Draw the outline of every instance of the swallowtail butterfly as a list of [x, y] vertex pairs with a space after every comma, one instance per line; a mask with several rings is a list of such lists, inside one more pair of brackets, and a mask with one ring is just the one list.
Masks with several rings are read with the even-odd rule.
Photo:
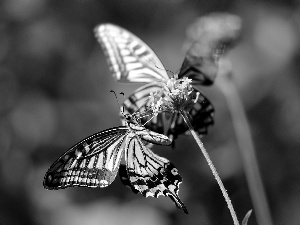
[[[118, 26], [110, 24], [102, 24], [95, 28], [95, 34], [104, 51], [114, 77], [117, 81], [124, 82], [141, 82], [147, 84], [138, 89], [124, 102], [123, 106], [126, 113], [141, 112], [145, 111], [150, 103], [148, 98], [151, 92], [154, 93], [162, 89], [162, 83], [166, 83], [170, 78], [161, 62], [151, 48], [140, 39], [128, 31]], [[189, 51], [188, 51], [177, 78], [188, 77], [193, 80], [193, 87], [196, 89], [195, 85], [207, 85], [212, 83], [217, 72], [217, 66], [213, 56], [209, 52], [211, 49], [199, 42], [194, 44]], [[179, 112], [174, 114], [165, 116], [160, 114], [145, 125], [147, 128], [159, 133], [166, 133], [172, 141], [180, 134], [185, 133], [189, 130]], [[213, 125], [213, 118], [214, 108], [206, 97], [201, 92], [195, 106], [189, 110], [190, 120], [195, 130], [200, 134], [206, 134], [208, 126]], [[141, 122], [145, 122], [148, 118], [143, 118]]]
[[125, 154], [126, 167], [121, 167], [120, 172], [128, 184], [136, 191], [141, 193], [146, 197], [151, 196], [156, 198], [160, 195], [169, 196], [175, 203], [177, 207], [187, 213], [187, 209], [181, 201], [178, 195], [179, 189], [179, 185], [183, 180], [174, 165], [168, 160], [155, 154], [147, 147], [145, 142], [150, 143], [164, 145], [170, 145], [171, 143], [167, 136], [148, 130], [140, 124], [140, 119], [134, 115], [124, 114], [127, 125], [108, 129], [87, 137], [69, 149], [54, 162], [46, 173], [43, 184], [46, 189], [60, 189], [77, 186], [96, 188], [101, 188], [106, 187], [113, 182], [119, 169], [122, 156]]

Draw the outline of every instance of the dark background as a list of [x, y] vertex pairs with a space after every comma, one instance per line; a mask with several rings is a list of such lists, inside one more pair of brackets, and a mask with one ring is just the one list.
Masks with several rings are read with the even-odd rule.
[[[228, 55], [232, 63], [235, 81], [247, 113], [266, 192], [275, 224], [288, 225], [300, 224], [300, 167], [300, 129], [299, 120], [300, 114], [299, 43], [300, 9], [297, 1], [233, 1], [227, 0], [177, 1], [74, 0], [2, 0], [0, 6], [0, 225], [117, 225], [121, 224], [140, 225], [184, 224], [217, 225], [233, 224], [229, 212], [218, 187], [201, 153], [191, 137], [180, 137], [174, 150], [168, 147], [157, 149], [157, 153], [170, 159], [179, 170], [184, 180], [180, 187], [179, 195], [189, 210], [189, 215], [179, 212], [169, 198], [146, 198], [134, 194], [122, 185], [118, 177], [112, 185], [103, 189], [73, 188], [56, 191], [45, 190], [42, 185], [44, 174], [55, 159], [71, 146], [87, 136], [104, 129], [120, 125], [118, 108], [115, 98], [109, 91], [124, 92], [127, 96], [139, 85], [119, 84], [113, 80], [102, 51], [94, 36], [93, 30], [96, 25], [106, 22], [114, 23], [129, 30], [145, 41], [158, 55], [166, 69], [177, 72], [185, 56], [183, 49], [187, 27], [197, 18], [212, 12], [227, 12], [240, 16], [243, 21], [242, 39]], [[215, 106], [216, 113], [215, 122], [208, 135], [202, 139], [228, 191], [240, 221], [249, 209], [253, 208], [237, 147], [231, 119], [223, 93], [215, 86], [203, 90]], [[254, 212], [250, 218], [249, 225], [257, 224]]]

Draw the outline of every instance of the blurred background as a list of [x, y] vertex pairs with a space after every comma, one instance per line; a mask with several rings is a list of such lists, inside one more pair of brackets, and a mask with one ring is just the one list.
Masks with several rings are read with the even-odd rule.
[[[243, 22], [241, 38], [227, 56], [232, 62], [233, 76], [249, 119], [258, 160], [274, 224], [289, 225], [300, 224], [300, 109], [299, 105], [300, 93], [300, 64], [299, 43], [300, 11], [299, 0], [238, 1], [233, 0], [219, 1], [215, 0], [189, 1], [145, 1], [48, 0], [2, 0], [0, 4], [0, 203], [0, 225], [117, 225], [121, 224], [144, 225], [182, 224], [221, 225], [233, 224], [222, 194], [201, 153], [191, 137], [185, 136], [179, 138], [174, 149], [165, 147], [153, 150], [161, 156], [167, 157], [179, 170], [184, 180], [180, 187], [179, 195], [189, 210], [189, 215], [179, 212], [169, 198], [143, 198], [122, 185], [118, 177], [112, 185], [103, 189], [76, 188], [54, 191], [45, 190], [42, 183], [46, 171], [55, 160], [70, 147], [86, 137], [101, 130], [120, 125], [119, 111], [115, 97], [108, 91], [125, 92], [127, 97], [139, 84], [119, 84], [113, 80], [103, 53], [92, 31], [96, 25], [106, 22], [114, 23], [127, 29], [145, 41], [157, 54], [167, 69], [175, 72], [179, 70], [185, 55], [183, 48], [187, 27], [198, 18], [213, 12], [228, 12], [239, 16]], [[217, 86], [202, 89], [215, 107], [215, 124], [202, 139], [227, 189], [240, 221], [253, 206], [238, 149], [232, 122], [224, 96]], [[253, 225], [257, 224], [254, 211], [248, 224]]]

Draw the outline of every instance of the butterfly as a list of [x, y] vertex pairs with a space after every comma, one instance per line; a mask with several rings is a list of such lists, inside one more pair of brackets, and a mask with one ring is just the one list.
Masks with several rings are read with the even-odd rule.
[[[187, 213], [188, 212], [178, 195], [179, 189], [179, 185], [182, 181], [182, 178], [173, 164], [167, 159], [159, 156], [154, 153], [147, 147], [146, 143], [165, 145], [170, 145], [171, 143], [167, 136], [149, 130], [140, 124], [140, 118], [134, 114], [123, 114], [127, 125], [107, 129], [92, 135], [84, 139], [69, 149], [53, 163], [45, 175], [43, 184], [45, 189], [60, 189], [77, 186], [96, 188], [104, 188], [111, 184], [114, 180], [120, 167], [121, 177], [125, 177], [128, 186], [146, 197], [151, 196], [157, 198], [159, 195], [168, 196], [174, 201], [177, 207]], [[125, 154], [126, 167], [120, 166], [121, 157]]]
[[[155, 93], [162, 89], [162, 84], [167, 82], [170, 78], [161, 62], [152, 49], [140, 39], [130, 32], [118, 26], [111, 24], [103, 24], [95, 27], [95, 35], [103, 49], [114, 77], [117, 81], [124, 82], [137, 82], [148, 83], [138, 89], [125, 100], [123, 104], [126, 113], [140, 112], [146, 111], [150, 104], [149, 93]], [[196, 90], [196, 85], [207, 85], [212, 84], [217, 72], [217, 62], [211, 53], [211, 49], [200, 42], [192, 45], [185, 58], [178, 74], [178, 79], [187, 77], [193, 80], [193, 86]], [[180, 134], [187, 133], [188, 129], [183, 119], [179, 113], [174, 113], [171, 115], [165, 115], [160, 114], [145, 125], [147, 128], [159, 133], [166, 133], [172, 141]], [[196, 132], [200, 134], [206, 134], [209, 126], [213, 124], [214, 108], [208, 99], [200, 92], [197, 101], [188, 113], [192, 124]], [[148, 118], [143, 118], [141, 122], [145, 122]]]

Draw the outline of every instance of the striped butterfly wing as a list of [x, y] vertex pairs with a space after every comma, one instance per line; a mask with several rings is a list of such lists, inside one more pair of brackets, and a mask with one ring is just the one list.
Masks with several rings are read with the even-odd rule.
[[47, 172], [44, 179], [44, 187], [47, 189], [58, 189], [75, 186], [92, 187], [105, 187], [111, 184], [115, 178], [119, 167], [121, 158], [123, 154], [126, 135], [128, 132], [128, 127], [119, 127], [115, 128], [111, 128], [95, 134], [83, 140], [68, 150], [54, 162]]
[[178, 208], [182, 210], [186, 213], [188, 212], [185, 206], [178, 196], [179, 188], [180, 183], [182, 182], [182, 178], [173, 164], [168, 160], [155, 154], [148, 148], [147, 148], [139, 137], [139, 133], [137, 130], [136, 135], [128, 135], [127, 138], [125, 150], [126, 167], [126, 172], [124, 171], [125, 167], [120, 167], [120, 174], [122, 182], [126, 185], [130, 187], [136, 193], [140, 193], [146, 197], [150, 196], [156, 198], [161, 195], [165, 196], [169, 196]]
[[188, 50], [177, 78], [187, 77], [193, 80], [192, 85], [212, 85], [217, 75], [218, 69], [217, 61], [215, 56], [215, 52], [213, 48], [210, 44], [203, 41], [197, 41]]
[[165, 70], [163, 65], [151, 48], [140, 39], [130, 32], [118, 26], [111, 24], [102, 24], [95, 28], [95, 34], [99, 42], [103, 49], [115, 79], [121, 82], [145, 82], [147, 83], [155, 81], [164, 81], [169, 79], [168, 75]]

